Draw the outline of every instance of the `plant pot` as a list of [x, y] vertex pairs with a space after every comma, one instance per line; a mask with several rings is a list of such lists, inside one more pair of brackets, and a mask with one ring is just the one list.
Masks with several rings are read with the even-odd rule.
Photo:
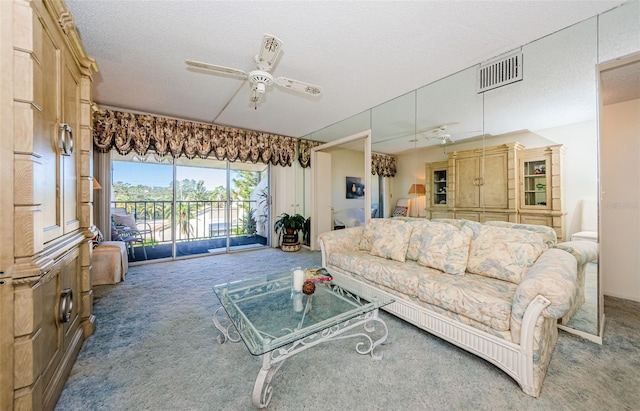
[[281, 248], [283, 251], [298, 251], [300, 248], [300, 246], [297, 233], [293, 233], [295, 234], [283, 234], [283, 236]]

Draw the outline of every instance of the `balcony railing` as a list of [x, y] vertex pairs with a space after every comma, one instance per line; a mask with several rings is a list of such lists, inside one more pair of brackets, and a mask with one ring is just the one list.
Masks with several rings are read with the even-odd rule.
[[145, 243], [150, 244], [165, 243], [172, 242], [174, 230], [177, 242], [210, 239], [225, 237], [228, 229], [230, 237], [250, 236], [256, 233], [256, 219], [261, 218], [255, 215], [256, 201], [232, 201], [228, 203], [224, 201], [201, 200], [187, 201], [176, 201], [175, 208], [175, 223], [177, 228], [175, 231], [172, 224], [174, 208], [173, 201], [133, 200], [135, 201], [111, 201], [111, 207], [122, 209], [134, 216], [140, 229], [146, 228], [142, 233]]

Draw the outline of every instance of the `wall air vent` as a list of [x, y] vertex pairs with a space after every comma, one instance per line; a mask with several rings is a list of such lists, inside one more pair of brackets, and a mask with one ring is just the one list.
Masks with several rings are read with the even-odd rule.
[[477, 72], [477, 92], [480, 93], [512, 83], [523, 80], [523, 58], [521, 50], [516, 52], [508, 54], [506, 57], [502, 56], [500, 58], [481, 64]]

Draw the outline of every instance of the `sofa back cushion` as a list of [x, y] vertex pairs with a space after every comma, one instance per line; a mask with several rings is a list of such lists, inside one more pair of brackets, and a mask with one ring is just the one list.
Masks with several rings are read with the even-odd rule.
[[422, 239], [424, 232], [428, 230], [431, 223], [428, 219], [414, 219], [410, 221], [412, 225], [412, 230], [408, 245], [406, 259], [416, 261], [418, 261], [418, 255], [420, 251], [422, 243]]
[[422, 240], [418, 255], [418, 263], [425, 266], [440, 270], [446, 273], [456, 275], [464, 275], [468, 260], [471, 238], [473, 234], [470, 228], [463, 226], [459, 229], [455, 226], [450, 224], [438, 222], [431, 222], [426, 229], [422, 230]]
[[363, 233], [360, 242], [359, 246], [360, 250], [370, 251], [373, 242], [374, 236], [375, 231], [378, 224], [384, 224], [389, 220], [385, 219], [372, 219], [365, 225]]
[[556, 231], [552, 228], [547, 226], [539, 225], [527, 224], [523, 224], [500, 221], [488, 221], [483, 224], [490, 226], [509, 228], [523, 230], [531, 231], [537, 233], [542, 238], [544, 243], [550, 248], [554, 248], [557, 243], [557, 236]]
[[482, 225], [470, 226], [473, 232], [467, 265], [467, 271], [476, 274], [507, 281], [517, 284], [521, 282], [529, 268], [535, 262], [542, 252], [546, 250], [547, 246], [538, 234], [530, 231]]
[[407, 249], [412, 229], [411, 222], [388, 219], [386, 223], [377, 223], [373, 232], [373, 239], [371, 246], [370, 254], [372, 255], [403, 262], [405, 262]]

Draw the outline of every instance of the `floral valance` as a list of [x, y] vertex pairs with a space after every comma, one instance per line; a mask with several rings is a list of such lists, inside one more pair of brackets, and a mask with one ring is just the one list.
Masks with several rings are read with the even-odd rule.
[[391, 177], [395, 176], [396, 172], [396, 158], [391, 156], [380, 154], [372, 153], [371, 157], [371, 171], [372, 175], [379, 175], [385, 177]]
[[241, 129], [132, 113], [103, 109], [98, 109], [94, 114], [93, 134], [95, 147], [103, 153], [115, 148], [121, 155], [134, 151], [140, 155], [144, 155], [151, 149], [161, 156], [169, 154], [175, 158], [182, 156], [189, 158], [201, 158], [214, 157], [219, 160], [259, 162], [283, 166], [291, 166], [295, 156], [296, 138]]
[[[386, 177], [393, 177], [396, 173], [396, 158], [391, 156], [372, 153], [371, 164], [371, 171], [372, 175], [380, 175]], [[325, 143], [311, 140], [299, 139], [298, 144], [298, 160], [300, 165], [304, 168], [310, 167], [311, 149]]]
[[325, 143], [311, 140], [299, 139], [298, 142], [298, 160], [300, 165], [304, 168], [310, 167], [311, 149]]

